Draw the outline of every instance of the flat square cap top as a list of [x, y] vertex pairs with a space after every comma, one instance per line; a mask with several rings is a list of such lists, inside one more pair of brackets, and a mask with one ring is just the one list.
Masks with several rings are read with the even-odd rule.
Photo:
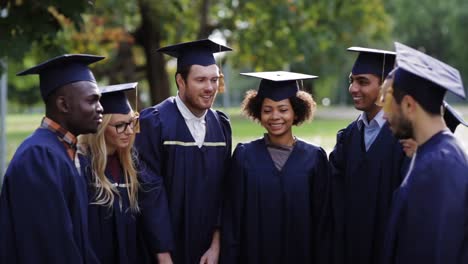
[[39, 74], [41, 95], [44, 100], [55, 90], [67, 84], [80, 81], [88, 81], [96, 83], [94, 76], [88, 66], [88, 65], [101, 60], [106, 57], [86, 54], [65, 54], [46, 61], [16, 74], [19, 76], [34, 74]]
[[138, 84], [136, 81], [131, 83], [126, 83], [106, 86], [100, 87], [102, 95], [100, 101], [103, 108], [103, 114], [128, 114], [131, 110], [125, 91], [137, 89], [136, 88]]
[[451, 66], [428, 55], [417, 50], [395, 41], [396, 54], [396, 64], [398, 69], [402, 69], [408, 73], [409, 73], [433, 83], [440, 87], [453, 93], [464, 99], [466, 96], [461, 77], [459, 71]]
[[361, 47], [351, 47], [346, 50], [354, 52], [360, 52], [354, 64], [351, 72], [355, 75], [362, 74], [372, 74], [376, 75], [383, 80], [393, 68], [395, 61], [395, 52], [386, 50], [376, 49]]
[[173, 45], [160, 48], [156, 51], [158, 51], [177, 58], [177, 68], [179, 69], [184, 66], [196, 65], [207, 66], [214, 64], [216, 64], [213, 54], [220, 52], [231, 51], [232, 49], [226, 46], [217, 43], [209, 39], [203, 39], [194, 41], [181, 43]]
[[241, 73], [241, 75], [253, 77], [261, 79], [257, 95], [263, 98], [267, 98], [271, 99], [275, 101], [279, 101], [295, 96], [299, 90], [299, 86], [297, 81], [301, 80], [318, 78], [318, 76], [292, 72], [280, 71], [270, 71], [268, 72], [261, 72]]

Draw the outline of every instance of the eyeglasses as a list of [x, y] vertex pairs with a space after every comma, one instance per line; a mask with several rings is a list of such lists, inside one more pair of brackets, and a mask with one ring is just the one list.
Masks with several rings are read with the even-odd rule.
[[139, 118], [140, 117], [136, 116], [129, 122], [124, 122], [116, 124], [108, 124], [111, 126], [115, 127], [117, 134], [119, 134], [124, 133], [127, 129], [129, 126], [132, 130], [134, 129], [138, 126], [139, 120]]

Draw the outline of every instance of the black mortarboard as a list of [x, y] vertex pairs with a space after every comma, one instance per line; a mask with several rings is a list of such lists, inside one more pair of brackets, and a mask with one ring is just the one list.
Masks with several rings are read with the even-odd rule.
[[259, 78], [261, 79], [257, 95], [263, 98], [267, 98], [271, 99], [275, 101], [279, 101], [295, 96], [299, 90], [299, 86], [297, 81], [301, 80], [318, 78], [318, 76], [304, 74], [291, 72], [281, 71], [272, 71], [270, 72], [263, 72], [241, 73], [241, 75], [249, 76]]
[[352, 69], [352, 74], [356, 75], [361, 74], [373, 74], [379, 76], [383, 80], [393, 68], [395, 61], [395, 52], [391, 51], [359, 47], [351, 47], [347, 49], [348, 51], [359, 52], [359, 54], [356, 60]]
[[127, 83], [100, 87], [102, 96], [100, 102], [103, 108], [103, 114], [128, 114], [131, 110], [131, 108], [126, 95], [125, 91], [132, 90], [136, 88], [138, 83], [134, 82], [132, 83]]
[[444, 115], [443, 117], [448, 128], [454, 133], [457, 127], [460, 123], [468, 127], [468, 124], [454, 108], [450, 105], [447, 102], [443, 101], [444, 109]]
[[216, 63], [213, 53], [228, 51], [231, 51], [232, 49], [226, 46], [224, 46], [213, 41], [208, 39], [196, 40], [198, 41], [186, 42], [177, 44], [160, 48], [156, 51], [162, 52], [173, 57], [177, 57], [177, 70], [184, 66], [195, 65], [208, 66]]
[[41, 95], [44, 101], [55, 90], [67, 84], [80, 81], [88, 81], [96, 83], [96, 81], [91, 71], [88, 67], [89, 64], [96, 62], [105, 58], [106, 57], [84, 54], [66, 54], [51, 59], [21, 72], [17, 73], [18, 76], [33, 74], [38, 74], [40, 79], [40, 89]]
[[465, 99], [465, 93], [461, 77], [458, 70], [428, 55], [397, 42], [395, 42], [396, 52], [396, 67], [394, 71], [394, 87], [405, 91], [412, 96], [422, 105], [431, 112], [435, 113], [439, 111], [443, 99], [447, 90]]

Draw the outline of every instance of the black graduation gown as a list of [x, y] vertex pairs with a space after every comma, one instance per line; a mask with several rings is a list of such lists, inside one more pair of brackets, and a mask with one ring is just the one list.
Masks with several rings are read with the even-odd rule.
[[88, 200], [85, 180], [80, 176], [73, 162], [68, 155], [64, 146], [55, 133], [47, 129], [39, 128], [20, 145], [10, 163], [5, 175], [3, 186], [0, 198], [0, 263], [48, 263], [97, 263], [97, 260], [91, 250], [89, 243], [87, 219], [87, 208]]
[[298, 140], [281, 171], [276, 168], [265, 144], [264, 139], [259, 139], [246, 144], [239, 144], [234, 153], [227, 186], [229, 187], [223, 215], [222, 244], [223, 248], [221, 258], [223, 263], [325, 263], [320, 254], [326, 254], [328, 249], [325, 231], [330, 229], [325, 226], [329, 219], [325, 219], [328, 197], [329, 185], [327, 156], [323, 149]]
[[463, 264], [468, 263], [468, 157], [450, 131], [446, 130], [436, 134], [425, 143], [418, 147], [413, 169], [408, 177], [394, 193], [392, 209], [385, 244], [385, 253], [382, 263], [403, 264], [415, 263], [434, 264]]
[[387, 222], [390, 214], [392, 194], [401, 182], [404, 169], [408, 162], [400, 143], [392, 134], [387, 122], [381, 129], [372, 145], [366, 153], [361, 133], [356, 121], [337, 134], [337, 143], [330, 155], [332, 186], [332, 201], [333, 205], [335, 234], [334, 235], [334, 263], [339, 264], [348, 263], [373, 264], [379, 264], [383, 249], [383, 244]]
[[140, 124], [141, 132], [137, 135], [135, 144], [142, 158], [150, 170], [157, 175], [162, 176], [167, 193], [175, 243], [175, 250], [172, 255], [173, 261], [178, 264], [185, 263], [191, 264], [199, 262], [201, 257], [209, 247], [211, 242], [213, 233], [219, 226], [222, 189], [222, 185], [231, 153], [231, 131], [228, 118], [222, 113], [218, 111], [208, 110], [205, 118], [206, 122], [206, 134], [204, 144], [200, 149], [196, 144], [186, 124], [175, 103], [176, 98], [172, 97], [157, 105], [142, 111], [140, 115]]
[[[163, 187], [162, 180], [158, 177], [149, 178], [145, 170], [140, 169], [138, 177], [141, 186], [137, 196], [140, 209], [138, 213], [130, 211], [130, 203], [124, 176], [121, 172], [117, 188], [120, 194], [121, 200], [116, 195], [112, 208], [91, 203], [95, 200], [96, 189], [93, 183], [89, 159], [81, 156], [82, 170], [88, 182], [89, 196], [89, 222], [90, 238], [94, 252], [102, 264], [111, 264], [156, 263], [155, 254], [159, 252], [169, 252], [173, 246], [169, 214], [165, 192]], [[105, 174], [111, 183], [117, 184], [107, 169]]]

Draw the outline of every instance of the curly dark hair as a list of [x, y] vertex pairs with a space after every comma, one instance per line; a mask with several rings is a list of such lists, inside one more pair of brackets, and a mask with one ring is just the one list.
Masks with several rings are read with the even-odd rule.
[[[289, 98], [291, 104], [296, 117], [293, 124], [298, 126], [307, 121], [312, 120], [316, 107], [316, 103], [310, 94], [304, 91], [298, 91], [295, 96]], [[261, 109], [264, 97], [257, 96], [257, 90], [248, 90], [241, 105], [242, 113], [249, 118], [256, 122], [260, 122], [261, 118]]]

